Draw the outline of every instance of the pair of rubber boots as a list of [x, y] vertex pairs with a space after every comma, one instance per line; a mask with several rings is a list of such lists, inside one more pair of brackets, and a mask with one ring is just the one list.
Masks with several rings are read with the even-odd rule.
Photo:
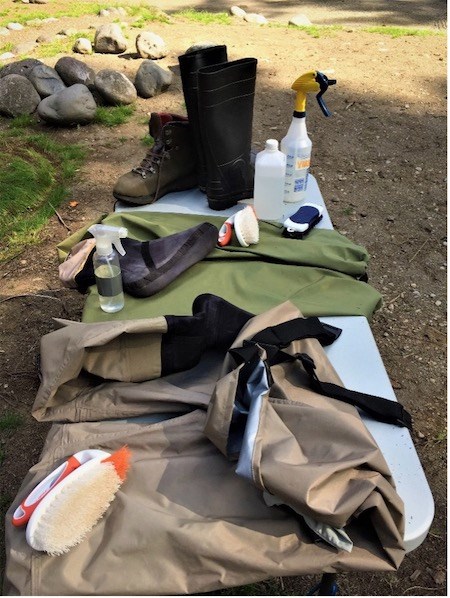
[[251, 144], [257, 59], [249, 58], [228, 62], [226, 46], [214, 46], [187, 53], [179, 57], [180, 71], [184, 96], [188, 117], [172, 114], [152, 113], [150, 121], [150, 135], [155, 139], [155, 143], [139, 166], [119, 178], [112, 192], [116, 199], [135, 205], [150, 204], [169, 192], [182, 191], [197, 186], [207, 195], [209, 207], [215, 210], [222, 210], [235, 205], [239, 200], [253, 197], [253, 171], [251, 163]]

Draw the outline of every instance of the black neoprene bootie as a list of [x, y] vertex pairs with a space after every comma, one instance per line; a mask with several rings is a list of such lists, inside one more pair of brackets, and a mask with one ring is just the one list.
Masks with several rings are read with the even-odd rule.
[[197, 157], [197, 164], [198, 186], [204, 193], [206, 190], [206, 183], [207, 179], [205, 151], [203, 145], [201, 131], [203, 124], [203, 119], [199, 109], [198, 96], [198, 70], [204, 67], [217, 64], [227, 62], [227, 50], [225, 45], [219, 45], [190, 52], [178, 57], [184, 97], [189, 121], [191, 125], [191, 131], [193, 143]]
[[213, 294], [202, 294], [194, 300], [192, 308], [193, 316], [165, 316], [168, 326], [168, 331], [163, 335], [161, 348], [162, 376], [192, 368], [199, 362], [201, 357], [206, 350], [212, 348], [223, 351], [227, 351], [244, 325], [254, 315]]
[[255, 89], [257, 60], [253, 58], [246, 58], [205, 67], [198, 70], [198, 108], [201, 115], [201, 128], [202, 144], [206, 160], [207, 180], [206, 191], [209, 207], [215, 210], [223, 210], [234, 205], [240, 200], [253, 197], [254, 173], [250, 163], [254, 97]]

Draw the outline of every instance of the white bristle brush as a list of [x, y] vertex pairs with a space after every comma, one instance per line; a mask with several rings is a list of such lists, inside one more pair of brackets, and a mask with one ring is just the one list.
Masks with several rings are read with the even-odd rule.
[[258, 221], [252, 206], [246, 206], [246, 207], [229, 217], [224, 223], [219, 231], [218, 245], [222, 247], [227, 245], [231, 242], [233, 226], [235, 231], [237, 239], [241, 246], [246, 247], [259, 242], [259, 226]]
[[26, 538], [29, 545], [36, 550], [43, 551], [54, 556], [63, 554], [81, 542], [107, 510], [124, 480], [129, 467], [130, 455], [129, 449], [125, 446], [109, 456], [93, 458], [74, 470], [48, 492], [35, 509], [29, 520], [26, 531]]
[[235, 214], [234, 225], [234, 230], [237, 238], [241, 246], [246, 247], [259, 242], [259, 226], [258, 221], [252, 206], [247, 206]]

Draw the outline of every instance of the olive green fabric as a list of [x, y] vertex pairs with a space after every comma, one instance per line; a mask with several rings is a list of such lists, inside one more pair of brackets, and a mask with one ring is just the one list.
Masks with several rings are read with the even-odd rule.
[[[373, 312], [381, 306], [381, 295], [369, 285], [356, 279], [365, 273], [368, 262], [368, 252], [334, 230], [315, 229], [303, 240], [285, 239], [281, 234], [281, 226], [260, 222], [260, 242], [247, 248], [240, 247], [234, 239], [232, 246], [214, 249], [205, 259], [191, 267], [158, 294], [147, 300], [126, 296], [124, 309], [115, 314], [107, 314], [100, 309], [96, 288], [92, 286], [86, 301], [82, 320], [87, 322], [156, 317], [162, 314], [188, 315], [194, 298], [203, 293], [213, 293], [257, 315], [289, 299], [305, 316], [346, 315], [362, 315], [370, 319]], [[127, 227], [130, 237], [140, 240], [151, 240], [179, 232], [206, 221], [220, 227], [225, 218], [217, 216], [157, 213], [146, 212], [134, 213], [123, 212], [109, 215], [101, 220], [104, 224]], [[86, 227], [60, 244], [58, 248], [61, 261], [67, 256], [72, 246], [88, 235]]]

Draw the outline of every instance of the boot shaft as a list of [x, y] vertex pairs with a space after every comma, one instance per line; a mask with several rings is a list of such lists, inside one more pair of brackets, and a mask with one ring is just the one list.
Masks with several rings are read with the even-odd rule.
[[207, 167], [207, 185], [206, 190], [209, 206], [213, 209], [222, 210], [236, 204], [239, 200], [253, 197], [253, 171], [250, 162], [257, 60], [252, 57], [202, 68], [198, 74], [198, 104], [202, 122], [201, 132]]
[[191, 52], [178, 57], [184, 97], [189, 121], [191, 125], [194, 145], [197, 156], [199, 187], [202, 191], [206, 190], [207, 173], [206, 166], [206, 161], [201, 132], [202, 124], [202, 120], [198, 102], [198, 71], [202, 68], [212, 65], [226, 63], [228, 59], [226, 46], [220, 45]]

